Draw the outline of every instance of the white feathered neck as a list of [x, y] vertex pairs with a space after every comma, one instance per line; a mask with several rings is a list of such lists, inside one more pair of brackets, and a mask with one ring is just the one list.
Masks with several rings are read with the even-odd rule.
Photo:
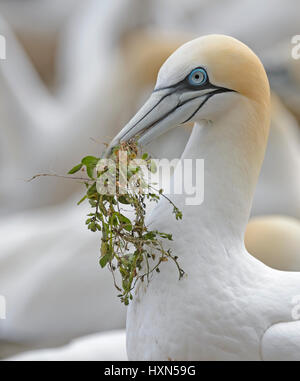
[[256, 360], [261, 358], [261, 339], [264, 333], [274, 323], [290, 320], [290, 293], [299, 278], [296, 274], [279, 272], [267, 267], [247, 253], [244, 247], [243, 235], [248, 220], [253, 195], [265, 149], [268, 129], [268, 121], [258, 104], [243, 97], [239, 97], [234, 108], [210, 125], [196, 123], [182, 158], [203, 158], [205, 162], [205, 192], [203, 205], [191, 206], [184, 204], [184, 194], [172, 198], [183, 211], [183, 221], [175, 222], [170, 212], [168, 203], [163, 200], [153, 212], [149, 222], [160, 231], [172, 232], [174, 240], [170, 245], [174, 255], [179, 257], [180, 264], [187, 274], [186, 278], [179, 281], [175, 266], [170, 262], [160, 267], [160, 274], [155, 274], [148, 286], [141, 282], [136, 290], [134, 299], [128, 308], [127, 323], [127, 346], [129, 359], [166, 360], [226, 360], [249, 359]]
[[183, 209], [186, 222], [195, 217], [198, 225], [203, 226], [215, 235], [219, 236], [224, 241], [229, 237], [243, 242], [244, 233], [248, 220], [253, 196], [265, 150], [268, 132], [268, 122], [260, 115], [258, 105], [244, 97], [237, 96], [236, 105], [226, 114], [213, 123], [205, 122], [196, 124], [181, 159], [204, 159], [204, 202], [197, 206], [185, 206], [185, 196], [175, 196], [175, 201]]

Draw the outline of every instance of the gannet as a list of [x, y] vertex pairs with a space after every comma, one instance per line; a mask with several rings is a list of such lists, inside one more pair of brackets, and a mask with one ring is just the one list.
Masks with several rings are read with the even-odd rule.
[[[57, 207], [60, 212], [58, 219], [55, 210], [42, 209], [33, 214], [23, 213], [18, 213], [11, 218], [12, 224], [7, 219], [0, 225], [2, 236], [0, 291], [6, 293], [10, 302], [10, 320], [1, 324], [1, 338], [12, 341], [21, 342], [25, 340], [32, 345], [40, 345], [41, 341], [46, 345], [60, 345], [73, 337], [92, 331], [125, 326], [124, 312], [115, 297], [114, 290], [110, 282], [110, 274], [103, 273], [95, 266], [97, 259], [93, 254], [98, 247], [97, 237], [90, 237], [89, 232], [81, 231], [80, 220], [84, 212], [74, 210], [75, 202], [80, 198], [79, 194], [66, 205]], [[135, 79], [147, 81], [150, 86], [153, 80], [154, 69], [149, 79], [149, 72], [143, 74], [143, 69], [152, 57], [151, 68], [159, 66], [167, 57], [175, 47], [178, 42], [178, 37], [166, 42], [159, 32], [146, 37], [139, 31], [138, 35], [131, 42], [130, 54], [137, 59], [130, 62], [121, 62], [118, 71], [120, 78], [125, 77], [124, 67], [128, 72], [130, 67], [130, 78], [134, 78], [133, 74], [136, 69], [140, 74]], [[154, 145], [157, 149], [164, 148], [162, 144], [173, 139], [173, 135], [165, 135], [165, 139], [158, 139]], [[86, 303], [87, 309], [81, 309], [75, 316], [72, 311], [78, 307], [78, 294]], [[56, 237], [62, 234], [63, 225], [68, 226], [63, 239], [57, 247]], [[113, 310], [117, 312], [112, 319], [98, 319]], [[84, 247], [91, 253], [87, 263], [80, 247]], [[71, 288], [59, 286], [62, 281], [74, 284]], [[18, 262], [18, 270], [7, 272], [7, 268], [14, 268]], [[78, 271], [69, 271], [71, 256], [73, 267]], [[31, 259], [27, 256], [24, 263], [24, 250], [29, 253]], [[119, 77], [112, 76], [120, 88]], [[86, 280], [88, 275], [88, 281], [78, 283], [78, 277]], [[77, 243], [72, 246], [69, 241], [74, 243], [74, 236]], [[86, 310], [93, 310], [93, 313], [86, 314]], [[55, 318], [55, 325], [48, 323]], [[40, 224], [41, 216], [46, 223]], [[16, 230], [16, 224], [23, 228]], [[48, 258], [53, 264], [49, 267]], [[26, 228], [24, 231], [24, 223], [26, 219]], [[99, 291], [105, 289], [104, 295]], [[71, 315], [73, 324], [69, 323]], [[163, 158], [166, 153], [166, 148], [163, 152]], [[179, 127], [178, 132], [185, 128]], [[21, 261], [25, 266], [20, 266]], [[85, 330], [89, 325], [89, 331]], [[15, 231], [19, 232], [16, 237]], [[149, 49], [147, 53], [145, 46]], [[75, 265], [79, 263], [86, 265]], [[89, 298], [84, 297], [88, 294]]]
[[299, 102], [300, 92], [300, 59], [298, 58], [298, 47], [299, 43], [296, 36], [289, 35], [281, 41], [276, 43], [272, 48], [267, 49], [263, 55], [263, 61], [267, 70], [267, 72], [271, 87], [281, 98], [287, 107], [300, 122]]
[[11, 361], [126, 361], [127, 359], [125, 341], [126, 343], [126, 335], [125, 330], [114, 330], [81, 337], [70, 342], [69, 344], [62, 347], [51, 348], [29, 351], [10, 357], [4, 360]]
[[0, 358], [11, 356], [21, 350], [32, 350], [37, 348], [62, 346], [77, 337], [125, 327], [126, 310], [117, 297], [117, 291], [113, 285], [110, 272], [101, 270], [98, 264], [99, 236], [90, 233], [82, 223], [82, 219], [89, 211], [88, 205], [75, 206], [79, 196], [75, 194], [65, 207], [60, 206], [16, 213], [0, 221], [1, 246], [0, 251], [0, 295], [6, 296], [8, 319], [0, 320]]
[[127, 352], [130, 360], [253, 360], [300, 359], [300, 323], [293, 312], [293, 303], [300, 292], [300, 273], [279, 271], [266, 266], [248, 253], [244, 245], [244, 234], [249, 217], [252, 200], [266, 146], [270, 120], [270, 97], [268, 80], [263, 66], [258, 58], [247, 46], [235, 39], [224, 35], [210, 35], [190, 41], [182, 46], [171, 55], [160, 69], [155, 89], [147, 102], [115, 138], [112, 144], [140, 135], [140, 143], [144, 145], [173, 126], [188, 121], [194, 121], [193, 131], [181, 159], [205, 159], [205, 198], [201, 205], [185, 205], [185, 195], [172, 195], [172, 199], [183, 211], [184, 221], [174, 221], [166, 201], [162, 200], [151, 214], [148, 223], [155, 229], [172, 232], [175, 241], [170, 246], [174, 254], [178, 256], [187, 276], [179, 281], [174, 265], [161, 266], [160, 274], [154, 274], [149, 284], [141, 283], [137, 285], [127, 316]]
[[[130, 94], [122, 81], [126, 76], [127, 68], [120, 68], [121, 57], [118, 50], [124, 29], [115, 28], [124, 18], [124, 11], [128, 2], [102, 2], [94, 1], [85, 2], [72, 16], [69, 23], [62, 28], [58, 36], [55, 71], [53, 81], [57, 85], [50, 91], [40, 77], [35, 66], [23, 46], [17, 38], [14, 28], [0, 15], [0, 34], [6, 37], [7, 58], [0, 63], [0, 83], [1, 93], [0, 120], [4, 131], [0, 143], [0, 175], [7, 180], [0, 183], [0, 206], [2, 214], [10, 214], [15, 211], [52, 205], [64, 200], [77, 189], [77, 184], [53, 178], [31, 184], [24, 181], [39, 172], [52, 171], [63, 174], [80, 158], [88, 154], [98, 155], [100, 143], [109, 141], [119, 130], [119, 126], [131, 115], [129, 105], [136, 94]], [[27, 17], [32, 17], [30, 10], [26, 17], [23, 13], [22, 23], [24, 27], [30, 23]], [[72, 135], [72, 149], [66, 149], [66, 141], [70, 141]], [[114, 110], [106, 106], [114, 102]], [[7, 7], [12, 7], [11, 2], [7, 2]], [[38, 25], [34, 25], [34, 30], [38, 30]], [[22, 30], [23, 37], [27, 33]], [[48, 21], [53, 17], [48, 16]]]
[[[266, 152], [257, 185], [251, 210], [251, 216], [258, 215], [280, 214], [300, 218], [300, 179], [297, 175], [300, 171], [300, 132], [298, 123], [289, 110], [283, 104], [277, 94], [271, 93], [271, 127]], [[183, 33], [163, 33], [156, 30], [150, 31], [139, 30], [139, 32], [128, 36], [124, 47], [125, 65], [129, 68], [127, 85], [136, 92], [137, 96], [144, 90], [155, 84], [158, 70], [163, 63], [174, 50], [191, 38]], [[179, 158], [186, 144], [191, 131], [191, 126], [187, 124], [187, 128], [172, 128], [172, 135], [169, 131], [158, 139], [148, 148], [155, 157], [160, 157], [162, 151], [166, 156], [166, 148], [168, 147], [169, 158]], [[145, 65], [149, 65], [150, 69], [145, 71]]]
[[255, 192], [251, 213], [252, 216], [272, 214], [280, 215], [284, 215], [300, 219], [300, 131], [299, 126], [293, 115], [289, 112], [276, 95], [272, 92], [271, 101], [271, 125], [269, 137], [264, 160]]
[[272, 215], [270, 216], [260, 216], [252, 218], [248, 223], [245, 235], [245, 245], [248, 251], [257, 258], [269, 266], [279, 270], [292, 271], [300, 271], [300, 223], [298, 219], [285, 216]]
[[[256, 188], [251, 210], [251, 218], [246, 231], [246, 247], [251, 254], [269, 266], [282, 270], [300, 271], [300, 251], [299, 247], [300, 227], [300, 222], [287, 216], [300, 218], [300, 177], [296, 175], [300, 172], [300, 131], [296, 120], [275, 93], [271, 93], [271, 126], [264, 160]], [[130, 70], [128, 81], [137, 94], [155, 84], [158, 70], [163, 63], [173, 51], [189, 39], [185, 34], [163, 33], [154, 30], [148, 31], [140, 30], [139, 32], [128, 36], [124, 48], [125, 64]], [[155, 140], [147, 150], [158, 157], [163, 153], [172, 158], [180, 156], [186, 144], [191, 131], [192, 123], [185, 128], [178, 127]], [[280, 237], [284, 244], [279, 245], [274, 237]], [[146, 65], [150, 66], [150, 70], [144, 71]], [[261, 217], [253, 219], [253, 216]]]

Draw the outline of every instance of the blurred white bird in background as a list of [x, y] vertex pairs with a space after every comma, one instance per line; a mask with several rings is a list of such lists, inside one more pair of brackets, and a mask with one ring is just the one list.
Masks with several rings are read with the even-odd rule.
[[[300, 121], [300, 77], [300, 59], [297, 55], [300, 48], [300, 40], [298, 39], [299, 33], [298, 33], [280, 41], [274, 46], [266, 50], [263, 56], [265, 65], [267, 68], [267, 73], [273, 89], [281, 98], [285, 105], [296, 117]], [[292, 41], [298, 41], [297, 45]]]
[[[20, 348], [27, 348], [55, 346], [64, 344], [75, 337], [105, 330], [125, 327], [125, 308], [117, 298], [117, 291], [113, 285], [110, 272], [101, 270], [98, 264], [99, 248], [99, 237], [95, 234], [91, 234], [81, 222], [88, 209], [83, 206], [79, 208], [72, 208], [76, 203], [76, 199], [71, 199], [68, 209], [58, 206], [41, 211], [25, 212], [8, 217], [0, 223], [1, 241], [1, 252], [0, 267], [1, 271], [0, 284], [1, 294], [6, 296], [7, 304], [7, 319], [0, 321], [0, 356], [6, 356], [18, 352]], [[11, 226], [15, 228], [20, 233], [11, 239]]]
[[9, 361], [87, 361], [127, 361], [126, 344], [126, 334], [125, 330], [116, 330], [114, 331], [108, 331], [103, 333], [86, 336], [72, 341], [64, 347], [52, 349], [44, 349], [23, 353], [9, 358]]
[[274, 214], [281, 214], [286, 215], [300, 219], [300, 128], [295, 118], [283, 105], [278, 97], [273, 95], [271, 99], [271, 125], [268, 143], [264, 160], [253, 202], [251, 215]]
[[[130, 92], [123, 93], [122, 79], [113, 67], [117, 62], [118, 52], [113, 41], [115, 26], [122, 15], [122, 6], [107, 1], [103, 2], [92, 2], [76, 17], [76, 33], [73, 39], [67, 37], [75, 28], [71, 21], [58, 44], [58, 77], [61, 85], [50, 92], [41, 80], [23, 48], [16, 39], [13, 31], [2, 18], [0, 33], [6, 36], [8, 48], [7, 59], [1, 64], [0, 79], [3, 102], [4, 125], [10, 140], [6, 146], [1, 167], [1, 176], [6, 179], [1, 188], [1, 213], [53, 204], [63, 200], [74, 191], [74, 182], [65, 183], [58, 179], [47, 179], [36, 184], [29, 184], [24, 181], [39, 171], [52, 170], [57, 173], [66, 172], [73, 164], [88, 152], [92, 154], [99, 154], [101, 145], [91, 141], [91, 138], [109, 141], [121, 122], [121, 116], [126, 107], [126, 102], [130, 102]], [[109, 107], [114, 99], [113, 109]], [[22, 199], [16, 196], [22, 193]], [[118, 92], [118, 103], [115, 96]]]
[[260, 216], [252, 218], [248, 224], [245, 235], [245, 245], [249, 253], [250, 253], [269, 266], [279, 270], [290, 271], [300, 271], [300, 224], [298, 219], [280, 215], [280, 216], [273, 215], [269, 216]]

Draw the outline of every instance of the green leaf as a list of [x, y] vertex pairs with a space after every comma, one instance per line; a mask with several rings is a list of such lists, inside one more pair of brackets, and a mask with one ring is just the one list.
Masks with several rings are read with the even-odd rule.
[[106, 242], [102, 242], [101, 245], [101, 251], [100, 249], [101, 253], [102, 258], [103, 257], [108, 253], [108, 249], [109, 247], [107, 243]]
[[101, 267], [104, 268], [107, 264], [109, 261], [109, 257], [110, 256], [106, 255], [102, 257], [101, 257], [99, 262]]
[[128, 231], [131, 231], [132, 229], [132, 224], [130, 220], [126, 217], [120, 213], [118, 212], [115, 213], [115, 214], [118, 218], [121, 223], [124, 224], [124, 229]]
[[[104, 241], [108, 239], [109, 233], [109, 225], [106, 223], [104, 223], [103, 226], [102, 241]], [[101, 247], [101, 253], [102, 251], [102, 245]], [[106, 242], [101, 242], [104, 243]]]
[[84, 165], [92, 165], [92, 164], [96, 165], [98, 162], [99, 160], [100, 159], [93, 156], [87, 156], [85, 157], [81, 160], [81, 163]]
[[77, 165], [70, 170], [69, 170], [68, 174], [73, 174], [77, 172], [82, 168], [83, 164], [79, 164]]
[[122, 281], [122, 288], [123, 286], [124, 290], [128, 290], [130, 287], [130, 285], [128, 281], [124, 279]]
[[143, 238], [146, 240], [152, 240], [156, 238], [156, 234], [158, 234], [154, 231], [150, 231], [143, 235]]
[[94, 221], [92, 222], [88, 225], [88, 230], [89, 228], [92, 232], [96, 232], [96, 229], [97, 231], [96, 225]]
[[87, 156], [82, 159], [81, 163], [86, 166], [87, 175], [92, 179], [94, 178], [93, 175], [94, 170], [99, 160], [100, 159], [93, 156]]
[[132, 232], [132, 224], [130, 223], [126, 223], [128, 224], [124, 225], [124, 229], [130, 232], [131, 230]]
[[96, 182], [94, 182], [87, 191], [87, 196], [89, 197], [93, 197], [91, 196], [97, 195], [97, 193]]
[[96, 207], [97, 203], [95, 200], [93, 200], [89, 199], [89, 204], [90, 202], [91, 207]]
[[92, 179], [94, 178], [93, 176], [93, 172], [95, 167], [89, 166], [86, 167], [87, 171], [87, 175]]
[[148, 157], [148, 153], [144, 153], [142, 156], [142, 160], [146, 160]]
[[172, 235], [173, 234], [162, 233], [164, 232], [158, 232], [159, 236], [161, 237], [172, 241], [173, 240]]
[[123, 204], [130, 204], [130, 201], [129, 201], [127, 196], [126, 195], [122, 195], [118, 197], [118, 201]]
[[77, 205], [80, 205], [87, 197], [87, 195], [85, 195], [82, 199], [77, 202]]
[[105, 217], [109, 214], [108, 213], [105, 207], [101, 202], [99, 205], [99, 207], [101, 212]]
[[116, 226], [118, 224], [118, 220], [116, 214], [117, 213], [113, 213], [109, 219], [109, 221], [112, 225]]

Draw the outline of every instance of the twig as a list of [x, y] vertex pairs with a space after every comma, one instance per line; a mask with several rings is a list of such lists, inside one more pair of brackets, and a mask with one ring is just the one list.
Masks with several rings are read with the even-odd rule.
[[95, 181], [89, 178], [76, 177], [72, 176], [67, 176], [55, 174], [43, 173], [41, 174], [37, 174], [25, 181], [30, 182], [35, 179], [39, 177], [47, 176], [56, 177], [67, 179], [79, 180], [88, 182], [92, 182]]

